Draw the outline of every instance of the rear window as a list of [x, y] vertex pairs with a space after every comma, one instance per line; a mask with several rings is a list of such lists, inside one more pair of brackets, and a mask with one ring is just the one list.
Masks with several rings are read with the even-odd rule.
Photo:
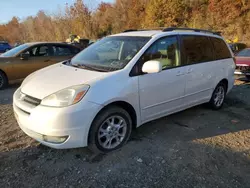
[[205, 36], [185, 35], [181, 37], [183, 38], [182, 39], [184, 50], [186, 60], [186, 64], [193, 64], [211, 61], [213, 61], [213, 51], [211, 42], [210, 42], [208, 37]]
[[213, 44], [215, 55], [216, 60], [231, 58], [232, 56], [226, 44], [223, 40], [218, 38], [210, 37]]
[[245, 49], [241, 51], [237, 54], [236, 55], [236, 56], [241, 57], [250, 57], [250, 49]]

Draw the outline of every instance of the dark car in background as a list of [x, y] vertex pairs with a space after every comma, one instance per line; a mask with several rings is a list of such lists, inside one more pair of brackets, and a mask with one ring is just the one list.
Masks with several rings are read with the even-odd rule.
[[240, 51], [248, 47], [247, 46], [247, 45], [243, 43], [229, 43], [229, 45], [234, 54], [236, 54]]
[[2, 53], [6, 52], [12, 48], [9, 44], [8, 42], [4, 41], [0, 41], [0, 53]]
[[248, 80], [250, 80], [250, 48], [246, 48], [235, 55], [236, 61], [236, 66], [235, 75], [245, 75]]
[[35, 71], [45, 67], [71, 58], [82, 50], [75, 46], [69, 44], [59, 43], [36, 42], [34, 43], [29, 43], [23, 44], [12, 49], [0, 55], [0, 90], [7, 86], [10, 81], [14, 81], [16, 80], [23, 79], [30, 74]]

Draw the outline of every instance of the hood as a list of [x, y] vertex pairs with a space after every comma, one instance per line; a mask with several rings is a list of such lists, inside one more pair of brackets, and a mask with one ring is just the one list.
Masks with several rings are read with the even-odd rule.
[[250, 66], [250, 57], [236, 57], [236, 65], [241, 65], [241, 66], [245, 65], [246, 66]]
[[92, 81], [103, 76], [108, 74], [105, 72], [98, 72], [81, 69], [65, 65], [64, 65], [60, 63], [60, 64], [53, 65], [40, 70], [33, 73], [26, 78], [23, 82], [21, 86], [21, 91], [26, 94], [33, 97], [40, 99], [41, 99], [58, 91], [75, 85], [88, 84]]

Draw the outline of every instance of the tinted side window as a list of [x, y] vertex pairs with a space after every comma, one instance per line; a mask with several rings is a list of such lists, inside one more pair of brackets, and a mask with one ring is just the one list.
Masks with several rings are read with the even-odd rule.
[[73, 55], [73, 53], [71, 51], [70, 47], [67, 46], [53, 45], [53, 48], [52, 46], [54, 56], [64, 56]]
[[185, 35], [187, 36], [182, 36], [183, 46], [184, 51], [186, 59], [186, 64], [193, 64], [205, 62], [212, 61], [214, 60], [213, 55], [212, 45], [208, 37], [202, 36], [195, 36]]
[[32, 57], [47, 56], [49, 56], [49, 49], [47, 45], [42, 45], [40, 46], [36, 46], [31, 48], [30, 47], [27, 51], [23, 52], [28, 54]]
[[160, 62], [161, 62], [163, 69], [165, 69], [180, 66], [181, 64], [179, 56], [178, 44], [178, 40], [176, 36], [170, 36], [172, 37], [167, 37], [160, 39], [154, 43], [149, 48], [142, 57], [142, 64], [150, 60], [156, 60]]
[[42, 46], [39, 48], [38, 55], [39, 56], [48, 56], [48, 52], [49, 52], [48, 46]]
[[216, 60], [225, 59], [227, 58], [231, 58], [232, 57], [230, 52], [226, 44], [223, 40], [218, 38], [210, 37], [213, 44], [215, 55]]

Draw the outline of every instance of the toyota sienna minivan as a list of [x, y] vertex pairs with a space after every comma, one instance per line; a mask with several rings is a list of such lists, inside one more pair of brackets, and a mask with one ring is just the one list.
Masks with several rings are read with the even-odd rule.
[[234, 84], [234, 76], [235, 64], [231, 51], [222, 37], [218, 33], [203, 30], [183, 28], [168, 28], [163, 30], [154, 30], [126, 31], [122, 33], [106, 37], [90, 46], [71, 59], [45, 68], [35, 72], [28, 76], [14, 94], [13, 105], [15, 116], [21, 129], [28, 135], [43, 144], [57, 149], [83, 147], [87, 146], [95, 152], [109, 152], [119, 148], [127, 142], [131, 134], [132, 129], [152, 120], [204, 103], [209, 103], [213, 109], [221, 109], [226, 95], [232, 88]]

